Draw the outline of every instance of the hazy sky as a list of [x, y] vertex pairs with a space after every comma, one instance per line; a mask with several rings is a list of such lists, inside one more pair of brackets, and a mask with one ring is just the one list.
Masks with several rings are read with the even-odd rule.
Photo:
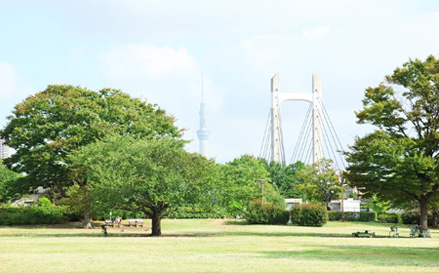
[[[199, 127], [199, 106], [201, 94], [201, 73], [204, 73], [207, 110], [207, 125], [211, 132], [208, 154], [223, 163], [244, 154], [259, 155], [262, 140], [270, 105], [270, 78], [279, 71], [281, 92], [311, 92], [312, 72], [322, 79], [323, 101], [339, 137], [345, 147], [352, 144], [355, 136], [363, 136], [371, 127], [356, 124], [354, 111], [360, 110], [365, 88], [376, 86], [397, 67], [412, 58], [424, 59], [431, 54], [439, 58], [439, 1], [394, 0], [288, 1], [191, 0], [183, 1], [147, 0], [127, 1], [40, 1], [0, 0], [0, 128], [4, 127], [13, 107], [27, 96], [43, 90], [50, 84], [65, 84], [78, 85], [93, 90], [109, 87], [119, 89], [135, 97], [140, 97], [157, 104], [178, 119], [177, 124], [180, 128], [187, 128], [185, 138], [194, 141], [187, 147], [191, 151], [198, 151], [196, 132]], [[308, 105], [303, 102], [286, 102], [281, 106], [287, 162], [291, 157]]]

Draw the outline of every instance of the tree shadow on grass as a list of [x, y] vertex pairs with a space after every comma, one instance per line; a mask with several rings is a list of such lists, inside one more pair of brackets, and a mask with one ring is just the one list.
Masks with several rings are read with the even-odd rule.
[[314, 262], [318, 261], [345, 262], [354, 263], [358, 265], [362, 264], [366, 264], [374, 266], [416, 266], [436, 268], [439, 267], [439, 261], [437, 258], [439, 255], [439, 247], [431, 248], [412, 247], [388, 246], [367, 246], [363, 245], [351, 246], [342, 246], [332, 245], [328, 246], [316, 245], [314, 246], [308, 246], [313, 249], [305, 250], [304, 249], [289, 251], [267, 251], [259, 252], [264, 257], [270, 259], [308, 259]]

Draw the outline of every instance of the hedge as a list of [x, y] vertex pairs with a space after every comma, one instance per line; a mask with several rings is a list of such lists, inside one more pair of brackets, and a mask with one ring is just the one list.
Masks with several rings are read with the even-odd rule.
[[12, 207], [4, 208], [0, 208], [0, 225], [26, 225], [49, 224], [57, 224], [66, 222], [68, 220], [64, 213], [64, 209], [61, 207], [51, 206], [41, 207], [31, 206], [29, 207], [17, 207], [19, 208]]
[[[375, 217], [375, 216], [374, 212], [344, 212], [344, 221], [352, 221], [369, 222], [373, 222]], [[329, 220], [332, 221], [336, 221], [341, 220], [342, 215], [341, 211], [329, 211]]]
[[296, 205], [292, 207], [291, 214], [292, 223], [302, 226], [323, 226], [327, 222], [328, 218], [328, 212], [323, 204], [302, 204], [300, 205]]
[[287, 224], [289, 219], [289, 212], [283, 207], [278, 206], [273, 204], [262, 204], [261, 200], [259, 199], [250, 202], [245, 213], [245, 217], [248, 223], [253, 224], [274, 224], [272, 225], [279, 224]]
[[395, 224], [399, 222], [398, 218], [399, 218], [397, 213], [383, 213], [378, 215], [378, 222], [383, 223], [395, 223]]
[[[420, 215], [418, 212], [412, 211], [406, 211], [401, 214], [402, 223], [405, 224], [420, 224]], [[434, 226], [432, 214], [428, 214], [427, 218], [428, 226]], [[437, 222], [436, 224], [438, 224]]]

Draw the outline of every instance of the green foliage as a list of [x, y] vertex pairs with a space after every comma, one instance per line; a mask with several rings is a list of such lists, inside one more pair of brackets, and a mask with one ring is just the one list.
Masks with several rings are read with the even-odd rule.
[[168, 213], [165, 218], [174, 219], [216, 219], [223, 218], [224, 216], [221, 212], [217, 211], [206, 211], [198, 208], [186, 207], [182, 207]]
[[245, 217], [248, 223], [253, 224], [265, 224], [280, 225], [284, 225], [288, 223], [289, 217], [289, 213], [284, 206], [278, 206], [274, 204], [268, 203], [262, 203], [261, 199], [257, 199], [250, 202], [247, 209], [245, 213]]
[[378, 129], [362, 138], [357, 138], [354, 145], [350, 147], [351, 151], [346, 153], [349, 164], [346, 175], [350, 185], [361, 188], [366, 197], [376, 195], [382, 200], [389, 200], [395, 205], [411, 201], [415, 201], [419, 203], [421, 211], [421, 224], [423, 228], [427, 228], [428, 204], [431, 198], [438, 194], [439, 186], [439, 159], [437, 155], [439, 151], [439, 62], [434, 56], [430, 56], [424, 61], [416, 60], [410, 60], [400, 68], [395, 69], [392, 75], [386, 77], [386, 81], [375, 88], [366, 89], [362, 110], [356, 113], [359, 124], [372, 124]]
[[9, 169], [4, 165], [2, 160], [0, 158], [0, 203], [2, 202], [6, 202], [10, 200], [15, 196], [14, 185], [16, 184], [16, 180], [20, 178], [22, 176]]
[[297, 176], [303, 180], [302, 184], [297, 185], [297, 191], [302, 194], [305, 200], [312, 201], [320, 202], [324, 202], [328, 207], [330, 201], [338, 197], [341, 190], [340, 182], [338, 177], [335, 172], [331, 166], [333, 161], [325, 159], [321, 159], [320, 161], [313, 164], [309, 165], [302, 169], [297, 172]]
[[373, 210], [373, 211], [375, 215], [374, 221], [379, 221], [378, 216], [378, 215], [386, 213], [387, 211], [390, 207], [390, 201], [384, 201], [380, 200], [378, 196], [375, 194], [370, 198], [368, 204], [367, 202], [367, 207]]
[[16, 208], [14, 207], [0, 208], [0, 225], [28, 225], [51, 224], [56, 224], [63, 223], [67, 221], [67, 217], [63, 213], [64, 211], [62, 207], [50, 206], [39, 207], [33, 206], [23, 207]]
[[263, 186], [264, 196], [264, 202], [277, 204], [278, 205], [284, 205], [284, 200], [277, 190], [276, 185], [272, 185], [268, 172], [261, 161], [251, 156], [245, 155], [230, 162], [223, 165], [218, 165], [219, 171], [219, 176], [217, 180], [218, 186], [215, 192], [215, 198], [218, 200], [217, 205], [223, 208], [225, 208], [227, 216], [242, 216], [246, 207], [250, 201], [261, 197], [261, 184], [257, 181], [260, 179], [265, 179], [266, 181]]
[[300, 205], [296, 205], [292, 207], [291, 214], [292, 222], [300, 226], [318, 226], [318, 227], [322, 226], [327, 222], [328, 218], [328, 212], [323, 204], [302, 204]]
[[160, 224], [161, 218], [168, 208], [176, 208], [188, 202], [195, 203], [212, 202], [215, 187], [216, 167], [213, 161], [208, 160], [200, 155], [186, 152], [183, 148], [185, 141], [168, 138], [160, 138], [148, 139], [114, 135], [84, 147], [78, 152], [70, 157], [71, 163], [83, 173], [87, 179], [88, 192], [91, 194], [92, 204], [101, 211], [108, 211], [112, 209], [120, 209], [141, 210], [152, 219], [152, 235], [161, 235]]
[[43, 207], [48, 207], [52, 206], [52, 202], [47, 198], [46, 197], [43, 197], [39, 198], [38, 202], [38, 206]]
[[[373, 212], [369, 212], [363, 211], [365, 212], [344, 212], [344, 216], [343, 220], [346, 221], [351, 221], [370, 222], [374, 222], [375, 220], [375, 213]], [[340, 211], [330, 211], [328, 212], [329, 220], [332, 221], [338, 221], [342, 219], [342, 212]]]
[[99, 203], [93, 206], [93, 196], [89, 189], [88, 185], [83, 185], [75, 184], [71, 186], [64, 188], [66, 198], [63, 198], [60, 202], [61, 205], [65, 206], [66, 210], [66, 213], [71, 220], [78, 220], [83, 217], [85, 212], [87, 212], [87, 216], [92, 218], [97, 216], [97, 215], [101, 210], [105, 211]]
[[299, 161], [293, 164], [287, 166], [283, 166], [280, 163], [272, 161], [269, 163], [263, 159], [259, 159], [269, 173], [270, 180], [276, 185], [281, 195], [287, 198], [301, 198], [301, 194], [297, 192], [296, 186], [303, 183], [303, 179], [299, 178], [297, 175], [298, 171], [305, 168], [305, 164]]
[[404, 211], [401, 215], [403, 225], [404, 224], [418, 224], [419, 222], [419, 213], [417, 213], [413, 211]]
[[97, 92], [78, 87], [67, 85], [49, 85], [47, 89], [29, 97], [17, 104], [9, 117], [9, 122], [0, 133], [2, 138], [6, 140], [6, 144], [16, 150], [15, 154], [5, 160], [5, 164], [14, 171], [18, 173], [24, 173], [28, 175], [19, 179], [15, 190], [25, 193], [40, 186], [47, 188], [70, 186], [74, 183], [67, 177], [70, 164], [67, 159], [67, 155], [81, 147], [94, 142], [109, 133], [138, 135], [144, 137], [153, 137], [159, 135], [177, 136], [181, 134], [174, 125], [174, 119], [166, 115], [164, 111], [155, 106], [133, 98], [119, 90], [103, 89]]
[[[405, 224], [411, 224], [409, 225], [419, 224], [420, 222], [420, 213], [415, 211], [404, 211], [401, 215], [402, 223]], [[427, 219], [428, 226], [429, 226], [433, 227], [436, 223], [437, 226], [438, 222], [434, 223], [434, 217], [430, 214], [428, 214]]]
[[399, 218], [397, 213], [383, 213], [378, 215], [378, 222], [383, 223], [397, 223], [399, 222]]

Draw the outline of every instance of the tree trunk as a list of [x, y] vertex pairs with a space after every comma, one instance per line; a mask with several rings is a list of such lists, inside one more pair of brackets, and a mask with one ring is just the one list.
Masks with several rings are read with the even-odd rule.
[[151, 235], [154, 236], [160, 236], [162, 235], [161, 230], [161, 211], [156, 207], [151, 209], [152, 211], [152, 217], [151, 215], [152, 221], [152, 225], [151, 229], [152, 231]]
[[93, 228], [91, 223], [92, 219], [90, 217], [90, 209], [86, 209], [84, 213], [84, 215], [83, 228], [88, 229], [89, 229]]
[[424, 230], [428, 228], [428, 198], [424, 196], [421, 196], [420, 205], [420, 221], [421, 229]]

